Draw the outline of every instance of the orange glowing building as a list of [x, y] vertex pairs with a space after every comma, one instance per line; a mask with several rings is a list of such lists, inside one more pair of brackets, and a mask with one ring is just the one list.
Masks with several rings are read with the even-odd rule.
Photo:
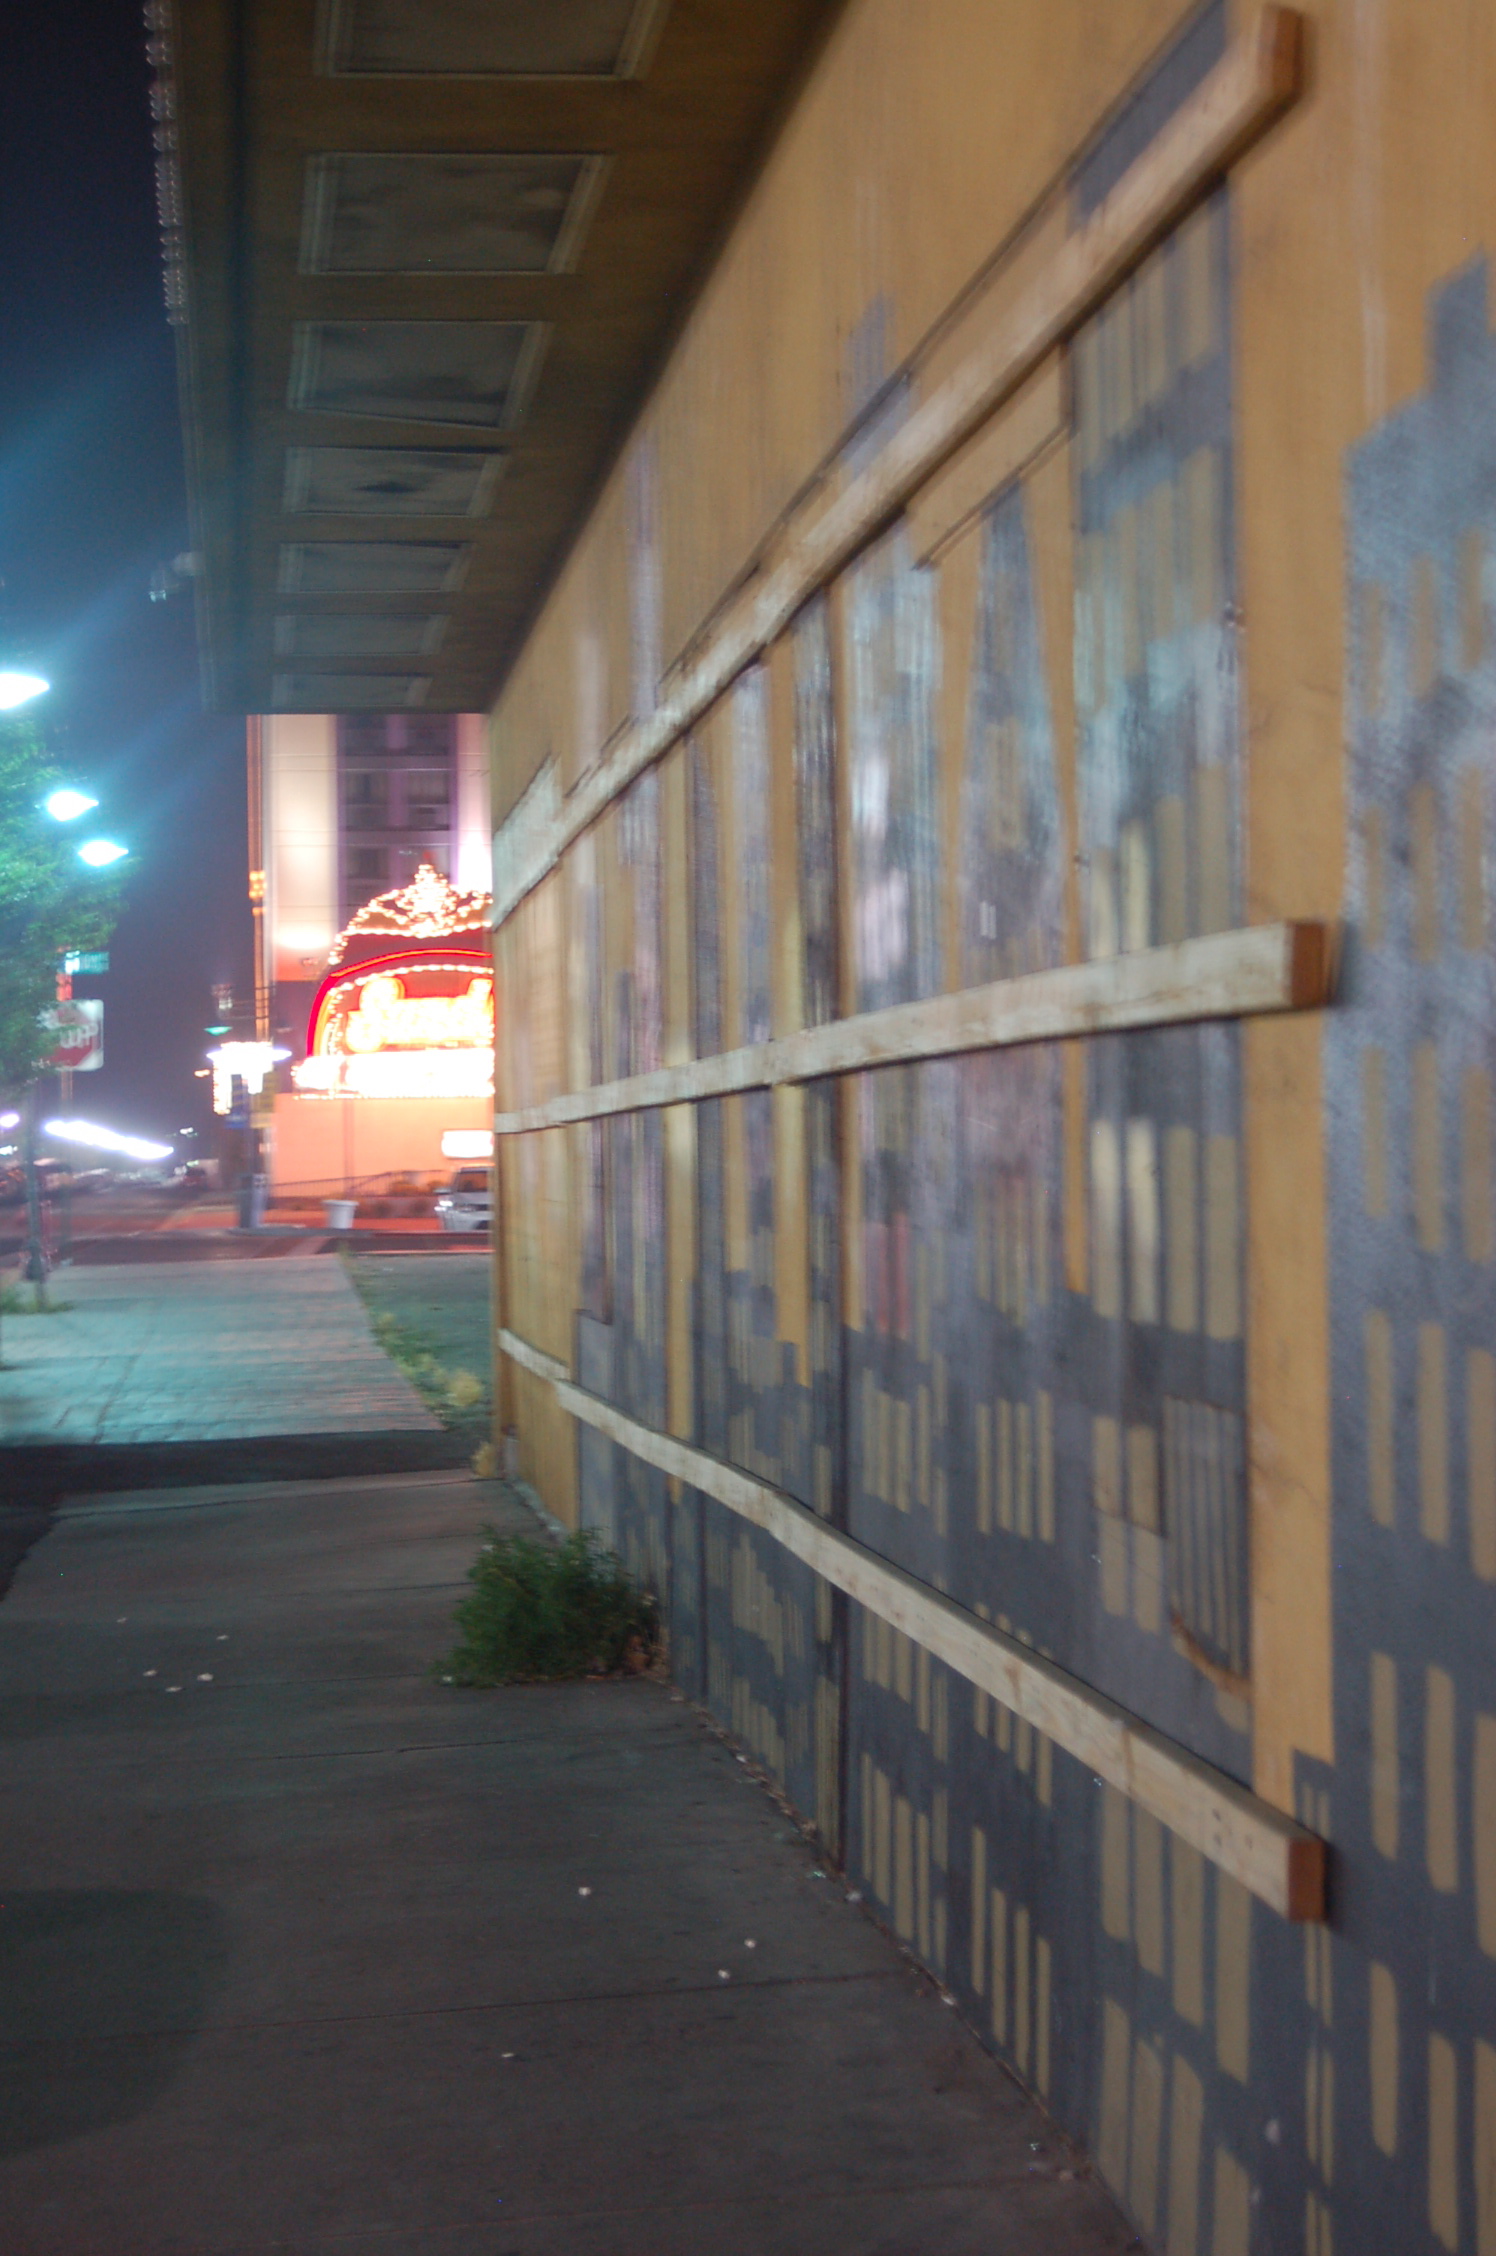
[[276, 1090], [267, 1089], [259, 1120], [264, 1163], [276, 1191], [328, 1193], [398, 1171], [426, 1179], [444, 1170], [443, 1136], [488, 1126], [492, 1105], [494, 1033], [486, 763], [481, 725], [473, 716], [284, 714], [259, 718], [251, 728], [251, 788], [263, 866], [250, 873], [257, 908], [259, 1035], [290, 1053]]

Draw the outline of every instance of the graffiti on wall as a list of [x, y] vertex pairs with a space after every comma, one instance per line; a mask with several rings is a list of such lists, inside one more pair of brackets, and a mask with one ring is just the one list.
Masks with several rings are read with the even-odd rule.
[[1325, 2033], [1320, 2076], [1337, 2084], [1318, 2143], [1320, 2196], [1345, 2244], [1486, 2248], [1496, 2233], [1496, 1654], [1491, 1635], [1496, 1555], [1496, 1257], [1491, 1118], [1496, 1018], [1488, 897], [1496, 678], [1490, 635], [1491, 557], [1496, 538], [1496, 348], [1489, 331], [1487, 265], [1481, 258], [1446, 283], [1431, 306], [1429, 387], [1357, 446], [1348, 465], [1350, 936], [1342, 999], [1326, 1034], [1331, 1259], [1336, 1735], [1346, 1772], [1325, 1782], [1343, 1881], [1336, 1920], [1334, 2040]]

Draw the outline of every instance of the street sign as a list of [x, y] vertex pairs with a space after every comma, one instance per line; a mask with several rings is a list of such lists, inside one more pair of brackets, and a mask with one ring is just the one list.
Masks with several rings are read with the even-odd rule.
[[109, 972], [110, 958], [107, 951], [69, 952], [63, 958], [62, 970], [65, 976], [84, 975], [101, 975]]
[[95, 998], [75, 1001], [61, 1001], [40, 1014], [40, 1022], [54, 1037], [54, 1046], [42, 1063], [47, 1070], [74, 1072], [101, 1069], [103, 1062], [103, 1002]]

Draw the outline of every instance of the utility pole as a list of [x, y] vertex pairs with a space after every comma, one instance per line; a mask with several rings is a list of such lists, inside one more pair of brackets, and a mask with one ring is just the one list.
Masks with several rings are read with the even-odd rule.
[[[62, 1197], [62, 1240], [59, 1250], [59, 1266], [70, 1266], [72, 1251], [72, 1180], [70, 1171]], [[65, 1119], [71, 1115], [74, 1076], [72, 1067], [62, 1066], [57, 1070], [61, 1113]], [[57, 978], [57, 998], [59, 1003], [73, 1000], [72, 976], [68, 966], [72, 959], [65, 956]]]
[[34, 1284], [37, 1311], [46, 1308], [46, 1261], [42, 1231], [40, 1191], [37, 1170], [37, 1113], [38, 1083], [33, 1079], [23, 1092], [23, 1162], [25, 1171], [27, 1222], [27, 1245], [26, 1278]]
[[255, 1040], [263, 1044], [270, 1040], [270, 998], [265, 915], [267, 883], [264, 862], [264, 805], [262, 719], [252, 715], [247, 722], [248, 835], [249, 853], [248, 893], [253, 923], [254, 956]]

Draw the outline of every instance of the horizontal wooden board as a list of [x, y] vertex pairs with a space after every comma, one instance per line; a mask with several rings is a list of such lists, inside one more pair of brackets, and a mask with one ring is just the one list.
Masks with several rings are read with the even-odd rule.
[[691, 1445], [640, 1423], [572, 1381], [561, 1364], [504, 1329], [499, 1344], [523, 1368], [551, 1381], [560, 1403], [571, 1415], [681, 1482], [713, 1498], [770, 1535], [819, 1575], [885, 1620], [1154, 1816], [1285, 1918], [1316, 1921], [1324, 1918], [1324, 1843], [1297, 1823], [1063, 1670], [812, 1514], [781, 1491]]
[[911, 551], [916, 564], [932, 562], [994, 496], [1064, 434], [1066, 419], [1060, 354], [1045, 363], [1019, 394], [1015, 395], [991, 424], [966, 443], [917, 494], [909, 509]]
[[495, 1133], [513, 1135], [585, 1120], [970, 1051], [1146, 1027], [1322, 1007], [1330, 999], [1333, 963], [1330, 927], [1316, 923], [1277, 923], [1191, 938], [1183, 942], [1020, 977], [842, 1019], [773, 1040], [560, 1096], [547, 1103], [495, 1116]]
[[649, 719], [630, 728], [564, 803], [554, 778], [515, 810], [516, 836], [496, 835], [494, 917], [499, 924], [622, 790], [669, 748], [784, 629], [806, 600], [840, 571], [1088, 317], [1116, 285], [1298, 97], [1302, 74], [1302, 19], [1294, 10], [1266, 7], [1099, 205], [1057, 248], [1053, 258], [957, 370], [923, 401], [873, 462], [793, 532], [777, 565], [746, 588], [703, 649], [673, 682]]

